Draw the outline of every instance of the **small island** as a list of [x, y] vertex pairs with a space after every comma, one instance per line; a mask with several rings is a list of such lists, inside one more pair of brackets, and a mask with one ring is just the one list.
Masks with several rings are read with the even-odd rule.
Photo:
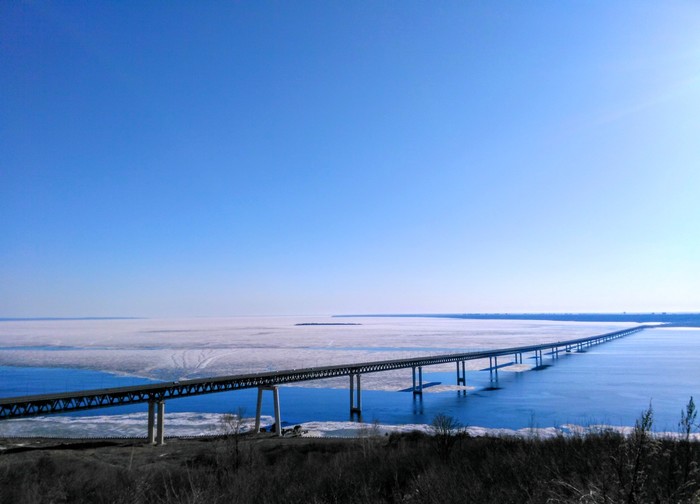
[[327, 322], [329, 323], [323, 322], [309, 322], [307, 323], [298, 323], [294, 325], [297, 326], [356, 326], [363, 325], [360, 323], [339, 323]]

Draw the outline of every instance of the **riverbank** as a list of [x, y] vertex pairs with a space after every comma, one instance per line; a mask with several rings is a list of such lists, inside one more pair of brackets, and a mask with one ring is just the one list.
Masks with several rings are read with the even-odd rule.
[[431, 436], [419, 432], [381, 436], [368, 430], [363, 437], [350, 439], [271, 438], [246, 436], [195, 440], [174, 439], [159, 447], [145, 446], [141, 441], [78, 441], [32, 440], [33, 446], [0, 452], [0, 502], [136, 502], [249, 502], [253, 503], [326, 502], [388, 503], [393, 502], [509, 502], [532, 503], [557, 502], [696, 502], [700, 495], [700, 446], [697, 442], [650, 436], [648, 431], [639, 428], [627, 436], [608, 431], [582, 436], [559, 436], [551, 438], [476, 437], [460, 432], [434, 431]]

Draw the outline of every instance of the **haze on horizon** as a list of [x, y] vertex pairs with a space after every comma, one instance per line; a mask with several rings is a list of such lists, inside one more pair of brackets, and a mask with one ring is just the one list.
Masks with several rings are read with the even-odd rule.
[[75, 316], [196, 316], [367, 313], [700, 311], [700, 3], [688, 1], [652, 2], [364, 2], [36, 2], [0, 2], [0, 317]]

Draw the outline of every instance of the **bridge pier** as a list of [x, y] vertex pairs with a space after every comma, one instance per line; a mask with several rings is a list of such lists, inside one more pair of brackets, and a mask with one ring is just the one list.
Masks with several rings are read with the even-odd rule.
[[[361, 411], [362, 407], [361, 400], [361, 374], [349, 374], [350, 382], [350, 411], [351, 417], [355, 414], [361, 417]], [[355, 386], [355, 381], [356, 383], [356, 389]]]
[[164, 423], [165, 405], [165, 401], [160, 400], [162, 401], [158, 401], [157, 415], [158, 417], [157, 427], [156, 444], [159, 445], [164, 445]]
[[414, 395], [421, 395], [422, 397], [423, 387], [422, 370], [422, 366], [417, 366], [418, 372], [418, 386], [416, 380], [416, 368], [415, 365], [412, 369], [413, 394]]
[[535, 366], [536, 368], [542, 365], [542, 355], [541, 350], [535, 350], [534, 353], [535, 362]]
[[154, 428], [155, 422], [155, 401], [148, 401], [148, 426], [147, 443], [152, 445], [155, 444], [155, 432]]
[[262, 405], [263, 391], [272, 391], [273, 393], [274, 412], [275, 422], [275, 432], [277, 436], [282, 436], [282, 432], [280, 408], [278, 386], [260, 386], [258, 390], [256, 414], [254, 431], [256, 434], [260, 432], [261, 415]]
[[490, 381], [493, 382], [498, 382], [498, 365], [497, 356], [492, 356], [494, 357], [489, 357], [489, 363]]
[[[456, 362], [457, 372], [457, 385], [461, 385], [466, 386], [466, 374], [465, 361], [458, 361]], [[461, 373], [460, 370], [460, 363], [461, 365]]]
[[[165, 402], [161, 400], [149, 400], [148, 405], [148, 426], [147, 443], [153, 445], [164, 445], [164, 424]], [[156, 420], [156, 405], [157, 407], [157, 423]]]

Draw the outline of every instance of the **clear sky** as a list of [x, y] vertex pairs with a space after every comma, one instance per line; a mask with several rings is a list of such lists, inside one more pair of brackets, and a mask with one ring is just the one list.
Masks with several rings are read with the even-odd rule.
[[0, 2], [0, 316], [215, 316], [219, 315], [545, 311], [699, 311], [700, 302], [700, 2], [612, 1], [551, 2], [386, 2], [142, 1]]

